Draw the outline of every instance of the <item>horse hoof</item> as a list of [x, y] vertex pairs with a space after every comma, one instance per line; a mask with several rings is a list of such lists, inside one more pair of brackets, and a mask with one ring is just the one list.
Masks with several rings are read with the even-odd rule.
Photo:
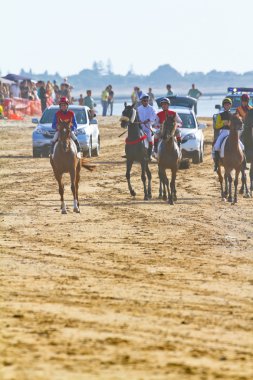
[[152, 194], [148, 194], [148, 199], [152, 199]]
[[244, 192], [243, 188], [242, 187], [239, 191], [239, 194], [243, 194]]
[[223, 196], [222, 201], [226, 202], [228, 200], [224, 197]]
[[173, 200], [169, 200], [168, 203], [170, 205], [174, 205], [174, 204]]
[[167, 200], [167, 196], [163, 196], [162, 198], [165, 202]]
[[63, 214], [67, 214], [67, 210], [65, 209], [64, 209], [60, 212]]
[[250, 198], [251, 197], [249, 193], [247, 193], [242, 197], [245, 198]]
[[130, 191], [131, 196], [135, 197], [136, 196], [136, 192], [133, 190]]
[[144, 196], [144, 200], [146, 201], [149, 200], [148, 196]]
[[79, 208], [75, 208], [74, 207], [73, 212], [78, 213], [80, 213], [80, 209]]
[[177, 196], [174, 195], [173, 198], [174, 201], [177, 201]]
[[162, 195], [160, 194], [159, 193], [158, 199], [162, 199]]

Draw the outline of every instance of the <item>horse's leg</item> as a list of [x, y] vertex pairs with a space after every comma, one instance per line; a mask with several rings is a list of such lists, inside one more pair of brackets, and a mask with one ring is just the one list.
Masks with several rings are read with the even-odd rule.
[[134, 190], [131, 185], [130, 180], [130, 174], [133, 163], [133, 161], [127, 160], [127, 165], [126, 178], [128, 183], [128, 187], [131, 195], [134, 196], [136, 196], [136, 194]]
[[231, 173], [227, 174], [226, 174], [228, 179], [229, 185], [228, 200], [228, 202], [232, 202], [232, 178]]
[[55, 175], [55, 176], [58, 183], [59, 188], [59, 192], [61, 199], [61, 213], [63, 214], [67, 214], [67, 210], [66, 205], [64, 199], [64, 186], [62, 178], [62, 174], [59, 174]]
[[158, 164], [158, 170], [159, 184], [159, 199], [162, 199], [162, 180], [160, 174], [160, 169]]
[[238, 171], [237, 169], [235, 173], [234, 186], [234, 200], [232, 204], [238, 203], [237, 202], [237, 191], [238, 183], [238, 179], [240, 172], [240, 168]]
[[80, 211], [78, 205], [77, 193], [76, 188], [76, 172], [75, 168], [72, 169], [70, 173], [71, 181], [71, 189], [73, 196], [73, 211], [77, 213], [81, 212]]
[[148, 165], [148, 162], [146, 162], [146, 172], [148, 179], [148, 198], [151, 199], [152, 197], [151, 181], [152, 177], [151, 172]]
[[171, 170], [172, 176], [170, 184], [171, 192], [171, 193], [173, 201], [177, 201], [176, 188], [176, 181], [177, 169], [173, 169]]
[[[75, 182], [76, 188], [76, 193], [77, 205], [79, 209], [79, 199], [78, 194], [79, 188], [80, 174], [81, 168], [81, 164], [80, 159], [77, 165], [76, 172], [76, 184]], [[79, 211], [80, 213], [80, 210]]]
[[165, 184], [166, 172], [164, 168], [162, 169], [159, 165], [158, 169], [160, 170], [158, 171], [160, 182], [160, 188], [159, 195], [163, 200], [167, 200], [166, 189]]
[[217, 172], [220, 184], [221, 193], [221, 197], [223, 201], [226, 201], [226, 199], [223, 189], [223, 177], [221, 173], [221, 166], [218, 166], [218, 168]]
[[141, 163], [141, 178], [143, 183], [144, 189], [144, 200], [148, 200], [149, 199], [148, 194], [146, 183], [146, 162], [144, 159]]
[[253, 188], [253, 161], [251, 162], [250, 173], [250, 195], [252, 198]]
[[[242, 185], [241, 189], [239, 191], [240, 195], [241, 194], [244, 194], [245, 199], [246, 198], [249, 198], [250, 196], [247, 183], [247, 177], [246, 173], [244, 169], [241, 170]], [[241, 193], [241, 191], [242, 187], [243, 188], [243, 192]], [[245, 188], [245, 192], [244, 190]]]

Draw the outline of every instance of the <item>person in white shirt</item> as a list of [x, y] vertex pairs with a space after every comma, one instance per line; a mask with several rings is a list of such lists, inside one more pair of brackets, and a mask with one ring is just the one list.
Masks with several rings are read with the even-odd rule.
[[15, 81], [15, 83], [11, 84], [10, 89], [10, 94], [12, 98], [18, 98], [22, 97], [20, 95], [20, 88], [18, 82], [19, 81]]
[[141, 127], [143, 131], [147, 136], [148, 141], [149, 143], [148, 152], [148, 156], [150, 161], [152, 160], [153, 138], [153, 134], [152, 125], [155, 123], [156, 119], [156, 113], [154, 108], [150, 105], [149, 104], [149, 98], [148, 94], [143, 93], [140, 99], [141, 103], [141, 104], [137, 109], [139, 118], [141, 122]]

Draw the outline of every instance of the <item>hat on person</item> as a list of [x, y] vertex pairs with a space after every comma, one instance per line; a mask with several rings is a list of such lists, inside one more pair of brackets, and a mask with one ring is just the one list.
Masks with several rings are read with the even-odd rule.
[[223, 99], [222, 103], [223, 105], [227, 103], [231, 104], [232, 106], [232, 100], [229, 98], [227, 97]]
[[145, 93], [143, 93], [140, 98], [140, 100], [147, 99], [149, 99], [149, 95]]
[[241, 100], [241, 101], [245, 101], [249, 102], [250, 98], [248, 94], [244, 93], [243, 95], [242, 93]]
[[167, 98], [165, 97], [161, 99], [160, 104], [165, 103], [170, 104], [170, 100]]

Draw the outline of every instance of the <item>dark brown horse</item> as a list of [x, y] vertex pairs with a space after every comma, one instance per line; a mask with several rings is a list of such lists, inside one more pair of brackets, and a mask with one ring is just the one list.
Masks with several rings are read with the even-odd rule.
[[251, 164], [250, 165], [250, 195], [252, 198], [253, 192], [253, 110], [249, 110], [247, 115], [245, 119], [245, 122], [243, 136], [243, 140], [245, 147], [245, 151], [246, 161]]
[[[139, 162], [141, 165], [141, 178], [143, 183], [144, 191], [144, 200], [148, 200], [152, 198], [151, 189], [151, 173], [148, 166], [148, 150], [145, 146], [145, 140], [147, 136], [145, 135], [140, 127], [141, 124], [136, 110], [134, 109], [134, 105], [128, 107], [125, 103], [125, 108], [122, 113], [121, 122], [121, 128], [127, 128], [128, 136], [126, 140], [125, 150], [126, 154], [127, 162], [127, 167], [126, 176], [130, 193], [133, 196], [137, 195], [133, 188], [130, 181], [130, 175], [132, 166], [134, 162]], [[148, 187], [146, 184], [146, 174], [148, 178]]]
[[[220, 158], [219, 164], [218, 171], [217, 171], [221, 188], [221, 196], [224, 201], [228, 200], [228, 201], [233, 203], [237, 203], [237, 195], [238, 177], [240, 172], [242, 172], [242, 180], [244, 181], [245, 177], [244, 172], [244, 165], [243, 167], [244, 159], [244, 155], [240, 145], [239, 138], [239, 131], [242, 127], [242, 119], [236, 114], [232, 114], [230, 120], [230, 131], [226, 141], [225, 140], [224, 154], [224, 158]], [[232, 199], [232, 177], [231, 173], [234, 169], [235, 173], [234, 182], [234, 199]], [[224, 168], [224, 179], [221, 170], [222, 165]], [[225, 190], [224, 192], [223, 185], [223, 179], [225, 182]]]
[[66, 205], [64, 199], [64, 186], [63, 182], [62, 177], [64, 173], [69, 173], [71, 181], [71, 188], [74, 200], [73, 209], [74, 212], [79, 213], [80, 211], [79, 207], [78, 192], [79, 183], [81, 166], [91, 171], [96, 167], [88, 164], [84, 159], [77, 157], [77, 151], [76, 146], [71, 137], [71, 129], [70, 124], [63, 121], [62, 120], [58, 126], [59, 133], [59, 137], [54, 149], [53, 157], [50, 155], [50, 162], [54, 172], [54, 174], [59, 186], [59, 193], [61, 197], [61, 211], [63, 215], [67, 213]]
[[[160, 180], [159, 197], [167, 200], [166, 188], [168, 195], [168, 203], [172, 205], [177, 200], [176, 191], [176, 177], [180, 162], [181, 157], [181, 153], [175, 139], [175, 133], [177, 125], [174, 117], [167, 116], [163, 124], [161, 131], [161, 141], [159, 145], [158, 152], [158, 172]], [[168, 178], [166, 174], [166, 169], [171, 169], [171, 176], [170, 187]]]

